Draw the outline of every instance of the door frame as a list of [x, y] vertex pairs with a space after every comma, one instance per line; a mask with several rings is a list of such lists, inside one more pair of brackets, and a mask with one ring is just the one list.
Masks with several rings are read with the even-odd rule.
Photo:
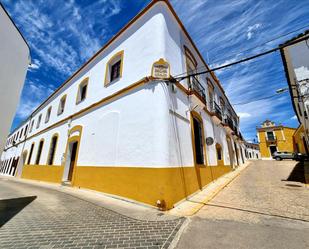
[[235, 160], [234, 162], [235, 158], [233, 147], [232, 140], [227, 134], [226, 138], [228, 149], [230, 160], [230, 167], [234, 168]]
[[[194, 111], [191, 111], [190, 116], [191, 133], [191, 137], [193, 154], [194, 167], [196, 172], [199, 188], [202, 189], [202, 184], [201, 180], [200, 167], [204, 167], [207, 166], [207, 160], [206, 145], [204, 129], [203, 120], [201, 116], [201, 115]], [[196, 161], [196, 154], [195, 141], [194, 122], [194, 118], [197, 119], [201, 126], [202, 134], [203, 152], [204, 164], [197, 164]]]
[[[68, 134], [68, 138], [65, 151], [64, 169], [63, 172], [62, 181], [68, 181], [68, 179], [70, 168], [70, 162], [68, 167], [67, 165], [68, 155], [68, 153], [70, 148], [70, 144], [76, 142], [77, 142], [76, 154], [75, 161], [72, 167], [72, 175], [71, 184], [74, 185], [75, 176], [78, 159], [79, 153], [80, 144], [82, 133], [82, 127], [81, 125], [77, 125], [75, 126], [69, 130]], [[76, 132], [79, 135], [75, 135]]]

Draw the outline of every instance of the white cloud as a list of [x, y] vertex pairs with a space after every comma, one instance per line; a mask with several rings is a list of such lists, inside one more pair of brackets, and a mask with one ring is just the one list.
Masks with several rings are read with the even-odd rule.
[[[12, 17], [17, 19], [17, 23], [21, 26], [24, 34], [32, 50], [38, 55], [38, 59], [47, 66], [44, 68], [51, 67], [67, 77], [79, 67], [97, 51], [101, 47], [105, 37], [110, 31], [109, 22], [109, 18], [120, 13], [123, 2], [118, 0], [110, 1], [103, 1], [91, 2], [87, 5], [81, 6], [73, 0], [64, 2], [60, 9], [56, 1], [16, 1], [12, 6]], [[35, 63], [29, 68], [32, 71], [39, 68], [39, 64]], [[99, 33], [93, 27], [96, 26]]]
[[253, 35], [256, 31], [257, 30], [262, 26], [260, 23], [257, 23], [253, 25], [248, 27], [247, 30], [247, 40], [250, 40], [251, 39]]
[[41, 62], [37, 59], [33, 59], [32, 63], [28, 66], [28, 68], [31, 72], [32, 71], [39, 69], [41, 66]]
[[289, 119], [296, 120], [297, 120], [297, 116], [295, 114], [294, 116]]
[[247, 118], [253, 116], [249, 113], [241, 112], [239, 112], [237, 113], [240, 118]]
[[46, 99], [48, 96], [54, 92], [54, 87], [48, 84], [44, 85], [41, 84], [37, 82], [35, 82], [31, 80], [27, 80], [23, 90], [22, 98], [21, 99], [18, 108], [17, 107], [16, 117], [22, 120], [28, 117], [42, 102], [42, 100]]

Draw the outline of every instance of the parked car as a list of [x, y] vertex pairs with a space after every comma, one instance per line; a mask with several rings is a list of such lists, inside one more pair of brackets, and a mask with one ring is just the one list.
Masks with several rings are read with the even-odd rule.
[[294, 160], [299, 161], [308, 161], [309, 159], [308, 155], [306, 154], [299, 153], [295, 153]]
[[285, 151], [281, 152], [277, 151], [278, 152], [274, 152], [272, 155], [273, 158], [278, 161], [285, 159], [295, 159], [295, 153], [291, 152], [287, 152]]

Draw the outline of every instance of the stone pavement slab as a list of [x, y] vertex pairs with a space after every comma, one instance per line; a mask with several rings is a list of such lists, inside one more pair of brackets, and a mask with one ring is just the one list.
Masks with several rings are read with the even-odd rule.
[[218, 248], [222, 249], [227, 248], [231, 249], [248, 248], [261, 248], [280, 249], [284, 248], [288, 249], [293, 248], [302, 249], [309, 248], [309, 188], [302, 182], [296, 180], [292, 180], [291, 176], [297, 167], [297, 163], [293, 161], [256, 161], [248, 166], [233, 182], [226, 187], [214, 198], [209, 202], [194, 216], [193, 216], [182, 234], [176, 248]]
[[155, 220], [157, 221], [141, 220], [126, 216], [65, 193], [50, 189], [14, 181], [9, 181], [0, 177], [0, 242], [1, 248], [69, 248], [168, 248], [171, 242], [184, 221], [184, 218]]

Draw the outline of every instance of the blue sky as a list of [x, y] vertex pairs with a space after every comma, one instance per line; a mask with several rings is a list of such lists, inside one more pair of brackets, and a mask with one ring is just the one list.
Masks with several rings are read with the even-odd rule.
[[[0, 0], [10, 14], [30, 45], [33, 64], [28, 71], [20, 103], [13, 122], [12, 130], [23, 120], [66, 79], [86, 61], [150, 1], [133, 0]], [[204, 57], [212, 68], [274, 47], [299, 33], [309, 28], [309, 1], [305, 0], [292, 1], [288, 0], [189, 0], [170, 0], [173, 6]], [[232, 104], [241, 103], [274, 94], [276, 89], [287, 86], [280, 54], [276, 53], [249, 62], [216, 72]], [[270, 119], [278, 123], [294, 127], [298, 125], [291, 103], [289, 93], [284, 93], [275, 98], [258, 101], [243, 105], [236, 105], [235, 108], [240, 117], [241, 129], [247, 140], [254, 140], [256, 133], [256, 126], [266, 119]], [[306, 27], [297, 32], [265, 44], [265, 42], [302, 27]]]

